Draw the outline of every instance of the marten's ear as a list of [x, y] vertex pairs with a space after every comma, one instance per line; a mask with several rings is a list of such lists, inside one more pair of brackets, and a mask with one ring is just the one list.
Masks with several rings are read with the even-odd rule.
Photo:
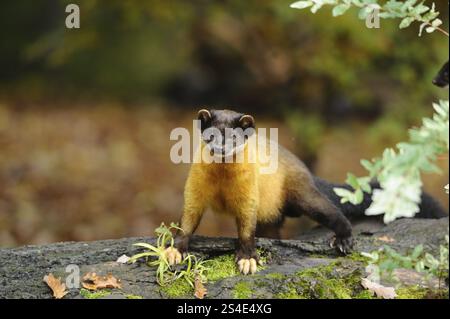
[[202, 131], [209, 127], [211, 123], [212, 115], [211, 117], [211, 112], [206, 109], [201, 109], [198, 113], [198, 120], [202, 121], [201, 122], [201, 131]]
[[250, 128], [255, 128], [255, 123], [254, 118], [250, 115], [243, 115], [239, 120], [239, 124], [241, 128], [245, 130], [245, 129]]
[[198, 113], [198, 119], [202, 121], [202, 123], [206, 123], [210, 121], [211, 119], [211, 112], [206, 109], [200, 109]]

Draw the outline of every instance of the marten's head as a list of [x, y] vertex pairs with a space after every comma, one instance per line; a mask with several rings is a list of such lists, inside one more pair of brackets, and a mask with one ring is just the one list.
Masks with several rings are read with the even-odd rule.
[[252, 116], [229, 110], [212, 110], [203, 109], [198, 112], [198, 120], [200, 120], [202, 136], [202, 140], [210, 150], [211, 155], [225, 157], [236, 154], [242, 150], [245, 146], [247, 139], [255, 133], [255, 122]]
[[447, 61], [440, 70], [433, 80], [433, 84], [439, 87], [445, 88], [444, 87], [448, 86], [449, 82], [449, 62]]

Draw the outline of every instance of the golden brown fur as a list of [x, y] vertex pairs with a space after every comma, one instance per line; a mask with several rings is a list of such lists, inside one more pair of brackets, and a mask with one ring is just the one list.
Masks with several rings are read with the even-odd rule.
[[[238, 231], [239, 242], [237, 252], [241, 272], [253, 272], [257, 269], [254, 261], [258, 259], [255, 248], [254, 239], [256, 231], [261, 236], [268, 234], [277, 234], [276, 230], [280, 227], [285, 216], [299, 216], [304, 213], [323, 225], [334, 230], [336, 234], [336, 244], [342, 252], [347, 252], [351, 245], [351, 227], [349, 222], [335, 206], [322, 194], [316, 188], [311, 175], [303, 163], [290, 152], [279, 146], [278, 151], [278, 167], [276, 171], [270, 174], [262, 174], [260, 169], [263, 164], [259, 161], [249, 162], [249, 155], [257, 150], [247, 143], [244, 149], [244, 161], [240, 163], [209, 163], [201, 162], [192, 164], [186, 183], [184, 195], [185, 200], [184, 211], [181, 221], [181, 228], [185, 231], [177, 248], [182, 252], [187, 251], [190, 236], [194, 233], [200, 221], [204, 211], [209, 208], [218, 213], [228, 214], [236, 220]], [[211, 111], [202, 110], [199, 114], [203, 127], [212, 126], [220, 128], [239, 126], [244, 115], [230, 111]], [[207, 144], [203, 143], [196, 156], [200, 156]]]

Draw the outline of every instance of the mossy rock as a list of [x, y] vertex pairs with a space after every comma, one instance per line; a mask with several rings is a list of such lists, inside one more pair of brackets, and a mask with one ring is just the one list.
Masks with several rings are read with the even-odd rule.
[[[380, 238], [387, 236], [394, 240], [388, 244], [399, 252], [404, 253], [420, 243], [425, 243], [425, 249], [434, 255], [439, 255], [439, 245], [448, 233], [449, 218], [437, 220], [402, 219], [375, 229], [370, 225], [364, 228], [355, 227], [355, 253], [346, 257], [340, 257], [328, 244], [332, 234], [325, 230], [317, 229], [294, 240], [281, 240], [257, 239], [257, 245], [265, 263], [255, 275], [244, 276], [238, 273], [234, 259], [235, 239], [198, 237], [192, 239], [191, 252], [197, 256], [210, 260], [211, 271], [207, 274], [208, 281], [205, 285], [208, 291], [206, 298], [347, 298], [367, 299], [376, 298], [360, 285], [361, 277], [365, 276], [364, 258], [357, 252], [364, 251], [372, 251], [385, 244]], [[68, 275], [65, 268], [69, 265], [78, 265], [80, 270], [80, 276], [91, 270], [101, 275], [111, 273], [117, 278], [121, 279], [122, 289], [90, 294], [82, 292], [80, 288], [71, 288], [65, 298], [126, 298], [130, 299], [149, 298], [193, 298], [193, 288], [183, 279], [161, 288], [156, 282], [155, 271], [144, 262], [137, 262], [131, 265], [116, 263], [117, 258], [122, 255], [131, 256], [141, 251], [132, 244], [139, 242], [147, 242], [154, 243], [154, 238], [127, 238], [83, 243], [60, 243], [41, 246], [29, 246], [11, 249], [0, 249], [0, 274], [0, 298], [53, 298], [50, 289], [42, 280], [45, 274], [53, 273], [64, 281]], [[448, 281], [444, 281], [442, 290], [432, 290], [421, 287], [404, 287], [397, 289], [398, 298], [448, 298]]]

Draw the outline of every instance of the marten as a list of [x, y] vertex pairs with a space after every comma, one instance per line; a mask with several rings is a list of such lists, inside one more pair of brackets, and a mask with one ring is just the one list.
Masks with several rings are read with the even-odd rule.
[[[184, 212], [181, 219], [181, 233], [176, 239], [177, 243], [176, 248], [168, 248], [166, 252], [170, 264], [179, 263], [183, 254], [187, 252], [190, 238], [196, 229], [206, 208], [210, 207], [215, 211], [230, 214], [236, 220], [238, 235], [236, 258], [239, 271], [244, 274], [255, 274], [259, 258], [255, 246], [255, 236], [279, 238], [279, 231], [286, 217], [298, 217], [305, 214], [320, 224], [334, 231], [335, 235], [329, 244], [344, 255], [351, 251], [353, 244], [351, 223], [348, 218], [363, 216], [365, 210], [370, 204], [370, 195], [366, 194], [362, 205], [340, 204], [340, 198], [333, 192], [333, 187], [349, 187], [341, 185], [334, 185], [312, 175], [303, 162], [282, 146], [278, 145], [278, 167], [273, 173], [262, 174], [260, 170], [261, 163], [257, 160], [250, 163], [249, 156], [254, 151], [247, 141], [249, 136], [245, 136], [243, 150], [245, 156], [243, 161], [230, 163], [224, 162], [194, 162], [191, 166], [185, 186], [184, 197]], [[252, 116], [228, 110], [209, 110], [203, 109], [198, 112], [202, 134], [206, 129], [215, 129], [226, 137], [225, 129], [234, 129], [251, 130], [255, 128], [255, 122]], [[437, 202], [425, 193], [422, 197], [422, 210], [418, 215], [422, 217], [444, 217], [446, 213]], [[218, 141], [203, 135], [199, 154], [205, 149], [213, 155], [221, 157], [225, 156], [225, 143], [227, 138]], [[239, 148], [235, 144], [232, 149], [234, 157]], [[379, 187], [376, 183], [372, 183], [373, 188]]]
[[449, 84], [449, 62], [447, 61], [442, 67], [433, 80], [433, 84], [439, 87], [444, 88], [448, 86]]

